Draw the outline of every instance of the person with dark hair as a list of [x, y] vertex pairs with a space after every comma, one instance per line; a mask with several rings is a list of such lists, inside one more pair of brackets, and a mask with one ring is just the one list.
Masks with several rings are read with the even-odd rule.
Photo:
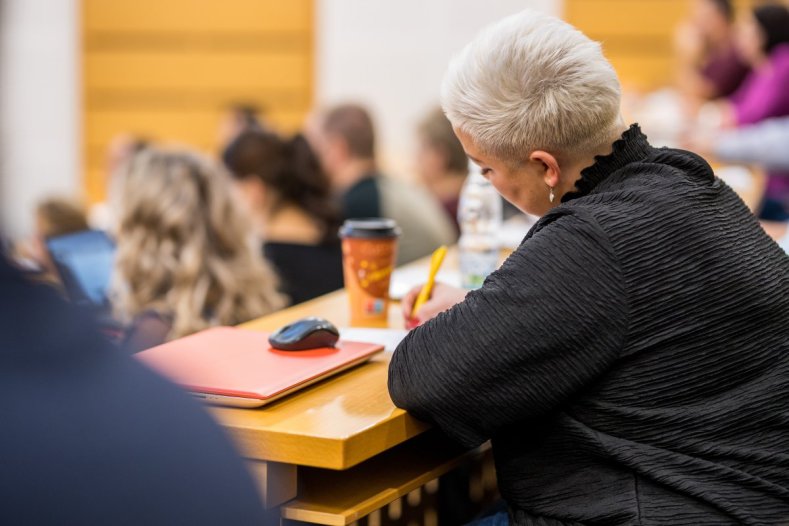
[[734, 123], [739, 126], [753, 124], [769, 118], [789, 115], [789, 35], [789, 7], [777, 4], [764, 4], [753, 9], [750, 16], [744, 19], [739, 33], [738, 42], [740, 51], [753, 68], [752, 72], [741, 86], [731, 97]]
[[339, 200], [343, 219], [378, 217], [386, 217], [394, 219], [402, 230], [402, 236], [399, 241], [397, 264], [403, 264], [428, 255], [439, 246], [452, 243], [456, 236], [451, 223], [435, 199], [422, 189], [409, 186], [390, 177], [383, 176], [379, 171], [376, 159], [374, 125], [369, 113], [364, 107], [354, 104], [343, 104], [313, 115], [307, 125], [307, 136], [331, 182], [332, 190]]
[[275, 268], [281, 280], [281, 291], [289, 297], [293, 305], [343, 287], [342, 255], [338, 234], [340, 216], [332, 198], [329, 181], [305, 139], [299, 134], [288, 141], [271, 132], [259, 130], [249, 130], [242, 133], [228, 145], [223, 154], [223, 161], [233, 176], [251, 210], [259, 233], [264, 241], [263, 254]]
[[32, 283], [0, 253], [0, 408], [2, 464], [0, 471], [0, 524], [50, 525], [54, 524], [95, 525], [254, 525], [279, 524], [275, 517], [267, 517], [251, 477], [227, 437], [189, 395], [109, 345], [97, 331], [94, 321], [78, 307], [67, 303], [49, 286]]
[[[777, 4], [765, 4], [753, 9], [750, 16], [743, 21], [739, 36], [739, 46], [743, 55], [751, 63], [753, 70], [744, 83], [730, 99], [730, 104], [726, 109], [729, 113], [729, 120], [739, 127], [754, 124], [771, 118], [789, 116], [789, 7]], [[789, 220], [789, 171], [769, 171], [767, 185], [759, 215], [763, 220], [784, 221]]]
[[432, 111], [420, 122], [417, 133], [418, 141], [416, 160], [416, 170], [422, 182], [441, 204], [450, 219], [459, 232], [457, 217], [460, 193], [468, 173], [468, 159], [462, 146], [455, 135], [450, 122], [443, 113], [440, 107]]
[[749, 72], [750, 68], [736, 48], [734, 33], [734, 10], [731, 0], [694, 0], [690, 18], [677, 29], [676, 44], [680, 69], [677, 78], [679, 90], [693, 99], [708, 100], [731, 95], [738, 88]]

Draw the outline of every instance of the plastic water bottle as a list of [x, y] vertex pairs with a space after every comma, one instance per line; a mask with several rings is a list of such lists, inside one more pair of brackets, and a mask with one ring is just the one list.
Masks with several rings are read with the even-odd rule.
[[498, 267], [500, 246], [498, 235], [502, 221], [502, 204], [501, 197], [492, 185], [481, 173], [480, 168], [471, 163], [469, 173], [461, 192], [458, 213], [458, 218], [461, 234], [458, 244], [463, 288], [472, 289], [481, 287], [486, 277]]

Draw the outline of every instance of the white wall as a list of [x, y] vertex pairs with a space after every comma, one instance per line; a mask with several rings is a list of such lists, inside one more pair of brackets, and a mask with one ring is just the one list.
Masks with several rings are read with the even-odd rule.
[[79, 101], [79, 39], [78, 30], [79, 0], [0, 0], [0, 114], [0, 218], [4, 230], [13, 235], [27, 235], [33, 227], [32, 210], [39, 199], [53, 194], [79, 196], [81, 192]]
[[404, 177], [410, 177], [415, 127], [425, 112], [438, 104], [440, 83], [450, 58], [464, 46], [483, 26], [528, 7], [559, 15], [562, 0], [317, 0], [316, 41], [316, 100], [320, 104], [356, 101], [369, 105], [377, 125], [379, 150], [384, 167]]

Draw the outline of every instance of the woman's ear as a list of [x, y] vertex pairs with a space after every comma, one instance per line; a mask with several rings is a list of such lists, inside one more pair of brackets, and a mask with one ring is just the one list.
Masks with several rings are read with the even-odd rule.
[[541, 164], [543, 169], [543, 178], [546, 185], [552, 188], [556, 187], [559, 183], [561, 174], [561, 170], [558, 162], [552, 154], [542, 150], [535, 150], [530, 154], [529, 159], [532, 162]]

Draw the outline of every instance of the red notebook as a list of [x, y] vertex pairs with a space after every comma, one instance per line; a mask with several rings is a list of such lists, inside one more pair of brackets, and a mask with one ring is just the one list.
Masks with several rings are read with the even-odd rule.
[[336, 348], [326, 348], [301, 351], [282, 351], [270, 348], [267, 333], [229, 327], [217, 327], [175, 340], [136, 354], [141, 361], [207, 402], [244, 407], [259, 407], [301, 388], [368, 360], [374, 354], [384, 349], [381, 345], [356, 342], [339, 341]]

